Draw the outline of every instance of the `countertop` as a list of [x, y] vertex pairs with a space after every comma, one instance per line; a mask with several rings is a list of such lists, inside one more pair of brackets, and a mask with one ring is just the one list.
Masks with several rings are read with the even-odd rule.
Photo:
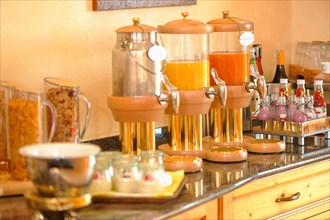
[[[326, 160], [330, 158], [330, 141], [318, 136], [305, 138], [305, 146], [299, 146], [295, 144], [287, 144], [285, 152], [272, 154], [263, 154], [249, 153], [247, 160], [243, 162], [227, 163], [220, 163], [207, 161], [203, 161], [203, 167], [202, 171], [194, 173], [186, 174], [186, 183], [178, 197], [164, 202], [147, 204], [107, 203], [95, 203], [79, 210], [74, 213], [77, 219], [165, 219], [195, 207], [213, 199], [217, 198], [255, 179], [297, 168], [321, 161]], [[33, 219], [36, 215], [34, 211], [28, 207], [23, 196], [0, 197], [0, 219]]]

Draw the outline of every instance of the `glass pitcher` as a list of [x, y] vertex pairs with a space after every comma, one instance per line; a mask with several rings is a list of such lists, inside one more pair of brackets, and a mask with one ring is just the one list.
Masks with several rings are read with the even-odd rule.
[[[23, 90], [15, 88], [9, 88], [8, 93], [6, 97], [7, 107], [6, 113], [7, 117], [7, 124], [8, 128], [7, 130], [9, 151], [8, 149], [9, 169], [11, 178], [18, 180], [30, 179], [29, 177], [26, 160], [19, 153], [19, 148], [27, 145], [39, 143], [49, 142], [52, 140], [56, 126], [56, 112], [54, 106], [49, 101], [45, 100], [42, 93]], [[44, 111], [46, 105], [51, 113], [51, 116], [53, 120], [49, 134], [47, 139], [47, 133], [44, 124]]]
[[[90, 115], [91, 103], [85, 96], [81, 94], [79, 90], [79, 86], [72, 82], [65, 79], [45, 77], [44, 80], [45, 97], [55, 106], [57, 114], [57, 124], [54, 136], [52, 142], [72, 142], [79, 143], [83, 137], [85, 133], [89, 123]], [[83, 129], [80, 132], [79, 113], [79, 100], [81, 98], [85, 102], [87, 111], [86, 110], [85, 121]], [[47, 118], [48, 130], [51, 121], [51, 117], [47, 113]]]

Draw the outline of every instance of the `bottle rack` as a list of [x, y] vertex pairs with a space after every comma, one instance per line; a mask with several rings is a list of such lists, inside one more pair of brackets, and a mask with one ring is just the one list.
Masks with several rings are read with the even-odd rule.
[[253, 127], [252, 132], [253, 134], [257, 134], [270, 135], [280, 136], [281, 139], [285, 139], [287, 143], [293, 143], [293, 138], [298, 138], [298, 145], [304, 145], [304, 138], [310, 136], [321, 134], [325, 134], [325, 139], [330, 139], [330, 117], [325, 117], [327, 118], [323, 118], [305, 122], [299, 123], [300, 122], [277, 121], [271, 120], [259, 121], [260, 126]]

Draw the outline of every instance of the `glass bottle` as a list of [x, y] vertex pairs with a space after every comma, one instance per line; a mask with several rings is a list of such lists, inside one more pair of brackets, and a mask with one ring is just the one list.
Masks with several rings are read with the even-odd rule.
[[314, 106], [314, 97], [310, 95], [310, 90], [308, 89], [306, 90], [307, 92], [305, 104], [305, 113], [308, 121], [316, 119], [316, 116]]
[[295, 111], [297, 110], [296, 96], [293, 94], [292, 93], [289, 97], [288, 102], [288, 114], [287, 121], [293, 122], [294, 120]]
[[323, 81], [321, 80], [314, 80], [314, 106], [316, 117], [317, 119], [321, 118], [326, 117], [327, 113], [326, 104], [324, 97], [323, 88]]
[[156, 168], [162, 171], [164, 171], [163, 156], [163, 152], [158, 150], [151, 150], [147, 151], [141, 151], [139, 157], [140, 155], [140, 161], [139, 159], [140, 164], [145, 164]]
[[278, 97], [276, 109], [276, 116], [275, 120], [278, 121], [285, 121], [287, 120], [287, 116], [286, 101], [285, 97], [282, 92], [281, 95]]
[[296, 83], [297, 83], [296, 93], [296, 97], [298, 98], [307, 96], [306, 95], [305, 84], [305, 80], [303, 79], [298, 79]]
[[[257, 85], [257, 80], [259, 77], [259, 70], [257, 65], [255, 52], [255, 48], [251, 48], [250, 51], [250, 81]], [[250, 113], [253, 114], [258, 110], [260, 100], [259, 93], [255, 90], [251, 93], [253, 93], [249, 108], [250, 108]]]
[[276, 118], [276, 108], [277, 104], [278, 94], [274, 93], [272, 93], [270, 97], [270, 109], [271, 119], [275, 120]]
[[294, 117], [294, 121], [297, 122], [306, 122], [307, 120], [307, 118], [305, 112], [305, 106], [304, 108], [305, 104], [304, 97], [300, 97], [298, 98], [297, 99], [297, 110], [295, 112]]
[[280, 81], [279, 92], [280, 94], [283, 93], [283, 95], [287, 101], [288, 99], [288, 79], [286, 78], [281, 78]]
[[281, 51], [277, 51], [277, 64], [275, 73], [272, 83], [279, 83], [281, 78], [287, 78], [284, 65], [284, 50], [279, 50]]
[[258, 119], [261, 120], [269, 120], [271, 119], [270, 106], [270, 97], [268, 96], [267, 95], [261, 105], [261, 108], [258, 115]]
[[253, 48], [255, 48], [256, 64], [257, 62], [258, 71], [260, 75], [263, 75], [263, 70], [261, 61], [262, 55], [262, 46], [260, 44], [257, 44], [253, 45]]

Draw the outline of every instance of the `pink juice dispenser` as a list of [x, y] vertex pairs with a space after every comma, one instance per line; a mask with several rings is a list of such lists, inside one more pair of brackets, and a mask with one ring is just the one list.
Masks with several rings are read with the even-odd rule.
[[[167, 106], [167, 102], [171, 102], [171, 108], [173, 112], [177, 112], [179, 104], [179, 96], [176, 87], [170, 84], [167, 78], [163, 73], [165, 66], [165, 58], [167, 53], [164, 47], [158, 44], [157, 39], [157, 29], [148, 25], [140, 24], [139, 18], [133, 18], [133, 25], [125, 26], [117, 29], [117, 41], [112, 51], [112, 94], [108, 98], [108, 105], [112, 112], [114, 119], [119, 122], [119, 135], [122, 147], [122, 153], [137, 154], [141, 151], [146, 150], [155, 150], [155, 122], [165, 115], [165, 109]], [[163, 86], [167, 88], [167, 94], [163, 93]]]
[[158, 30], [161, 35], [161, 38], [168, 53], [166, 60], [166, 68], [164, 72], [172, 83], [178, 88], [180, 97], [180, 106], [178, 114], [167, 108], [165, 113], [169, 115], [169, 129], [170, 137], [169, 146], [160, 146], [161, 149], [169, 149], [172, 151], [202, 151], [202, 141], [205, 129], [205, 119], [209, 110], [210, 106], [214, 99], [214, 94], [218, 94], [221, 103], [224, 103], [226, 99], [226, 85], [214, 74], [215, 80], [219, 83], [215, 91], [210, 85], [209, 39], [209, 35], [213, 32], [213, 26], [194, 20], [188, 18], [188, 12], [182, 12], [182, 19], [171, 21], [163, 25], [158, 25]]
[[[259, 93], [264, 93], [266, 88], [264, 77], [259, 75], [253, 76], [256, 80], [256, 84], [250, 82], [250, 65], [249, 46], [254, 42], [253, 27], [254, 23], [237, 18], [229, 17], [229, 11], [223, 11], [223, 18], [217, 18], [206, 23], [212, 25], [214, 29], [210, 39], [210, 51], [209, 55], [211, 68], [216, 70], [220, 78], [224, 80], [227, 86], [228, 92], [226, 107], [220, 106], [217, 99], [213, 102], [209, 113], [211, 142], [243, 142], [243, 124], [242, 109], [249, 106], [251, 99], [253, 89], [258, 89]], [[215, 82], [211, 80], [211, 85], [215, 85]]]

